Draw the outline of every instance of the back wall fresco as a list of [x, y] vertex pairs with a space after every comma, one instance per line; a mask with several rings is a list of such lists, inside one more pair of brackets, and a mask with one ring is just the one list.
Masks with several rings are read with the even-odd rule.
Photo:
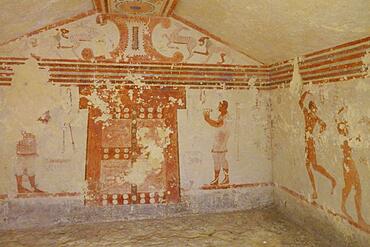
[[202, 202], [201, 195], [210, 193], [218, 196], [233, 192], [235, 197], [231, 198], [234, 208], [253, 207], [272, 203], [269, 119], [270, 103], [267, 92], [261, 91], [269, 75], [266, 67], [246, 56], [237, 52], [206, 35], [172, 18], [154, 17], [127, 17], [94, 14], [57, 27], [51, 26], [42, 32], [21, 38], [1, 47], [1, 112], [1, 158], [1, 175], [0, 193], [4, 201], [34, 203], [39, 198], [76, 198], [87, 206], [102, 206], [144, 204], [174, 204], [188, 202], [195, 207]]

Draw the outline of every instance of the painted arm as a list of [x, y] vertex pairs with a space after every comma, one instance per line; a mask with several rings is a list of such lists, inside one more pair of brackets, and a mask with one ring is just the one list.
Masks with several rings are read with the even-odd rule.
[[320, 125], [320, 132], [321, 134], [324, 130], [325, 131], [327, 125], [326, 124], [323, 120], [318, 117], [317, 116], [318, 120], [318, 121]]
[[344, 122], [339, 121], [336, 117], [335, 120], [335, 121], [338, 133], [341, 133], [341, 124]]
[[349, 141], [354, 141], [361, 142], [362, 141], [360, 133], [358, 136], [349, 138]]
[[304, 105], [304, 101], [307, 95], [311, 93], [309, 91], [305, 91], [302, 95], [299, 101], [299, 105], [301, 109], [305, 109]]
[[210, 118], [210, 116], [209, 112], [204, 112], [204, 118], [207, 123], [213, 127], [219, 128], [217, 127], [222, 127], [224, 123], [222, 118], [217, 119], [219, 120], [214, 120]]
[[38, 61], [42, 60], [41, 59], [41, 57], [36, 55], [32, 53], [30, 55], [35, 59]]

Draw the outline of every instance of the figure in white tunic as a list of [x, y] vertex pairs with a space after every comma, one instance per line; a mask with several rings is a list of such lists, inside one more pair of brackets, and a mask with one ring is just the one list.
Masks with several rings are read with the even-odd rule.
[[227, 145], [230, 134], [230, 125], [231, 119], [228, 112], [228, 102], [224, 100], [219, 103], [218, 109], [220, 113], [216, 121], [210, 118], [210, 111], [208, 110], [204, 112], [204, 118], [207, 123], [211, 126], [216, 128], [215, 138], [212, 150], [212, 154], [214, 161], [214, 178], [209, 185], [218, 185], [219, 183], [220, 171], [223, 170], [224, 174], [224, 178], [220, 184], [225, 185], [230, 183], [229, 174], [229, 166], [228, 162], [226, 158], [227, 149]]

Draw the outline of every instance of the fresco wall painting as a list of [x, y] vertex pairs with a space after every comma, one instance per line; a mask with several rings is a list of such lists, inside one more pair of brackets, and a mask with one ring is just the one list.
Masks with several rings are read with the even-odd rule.
[[[369, 141], [369, 110], [361, 106], [368, 104], [367, 96], [369, 92], [368, 58], [370, 37], [363, 39], [309, 54], [298, 59], [298, 72], [301, 76], [301, 81], [294, 79], [295, 68], [287, 62], [272, 65], [271, 80], [270, 84], [274, 89], [271, 95], [272, 102], [273, 128], [273, 153], [274, 181], [277, 187], [297, 199], [345, 222], [365, 233], [370, 233], [369, 216], [370, 209], [365, 202], [369, 200], [369, 194], [363, 190], [369, 186], [369, 157], [368, 153]], [[293, 171], [296, 176], [287, 178], [288, 173], [284, 174], [285, 170]], [[282, 140], [287, 144], [282, 148], [278, 142]], [[305, 170], [300, 164], [306, 164]], [[290, 90], [292, 86], [298, 90]]]
[[[67, 92], [64, 99], [58, 98], [55, 105], [64, 100], [72, 100], [70, 92], [74, 91], [73, 99], [75, 105], [78, 100], [78, 109], [72, 110], [82, 116], [81, 120], [86, 129], [85, 135], [77, 131], [71, 122], [66, 121], [61, 129], [61, 138], [53, 141], [61, 144], [61, 149], [63, 154], [67, 146], [77, 153], [76, 146], [83, 144], [78, 141], [86, 135], [86, 149], [77, 155], [86, 157], [85, 178], [75, 175], [74, 191], [56, 191], [52, 193], [38, 186], [31, 168], [35, 151], [27, 153], [27, 162], [25, 158], [25, 149], [35, 149], [37, 143], [41, 142], [32, 133], [22, 132], [24, 136], [19, 142], [16, 174], [18, 197], [28, 193], [34, 197], [61, 196], [85, 196], [86, 205], [111, 205], [173, 203], [180, 202], [179, 146], [178, 141], [177, 110], [186, 108], [186, 90], [220, 90], [262, 88], [268, 76], [268, 70], [251, 59], [232, 50], [221, 43], [171, 18], [149, 17], [145, 14], [132, 14], [136, 17], [124, 17], [119, 15], [95, 14], [56, 26], [52, 25], [2, 46], [2, 70], [6, 71], [0, 79], [5, 92], [19, 83], [12, 77], [17, 76], [17, 69], [32, 62], [32, 66], [27, 73], [39, 71], [47, 72], [43, 78], [35, 78], [41, 82], [51, 83], [54, 89], [60, 88]], [[217, 167], [221, 165], [224, 176], [222, 186], [206, 186], [202, 189], [222, 189], [242, 187], [249, 183], [230, 184], [226, 162], [226, 140], [223, 150], [213, 150]], [[31, 120], [43, 125], [55, 119], [55, 114], [46, 108]], [[27, 177], [32, 191], [23, 186]], [[63, 163], [63, 159], [55, 158], [52, 163]], [[29, 168], [25, 168], [25, 163], [30, 163]], [[225, 161], [220, 165], [219, 160]]]
[[[368, 53], [370, 37], [272, 65], [264, 65], [234, 50], [193, 24], [187, 25], [178, 17], [168, 18], [176, 1], [146, 1], [96, 0], [95, 7], [104, 14], [89, 13], [72, 21], [50, 26], [0, 46], [1, 117], [3, 126], [10, 126], [9, 121], [16, 121], [22, 113], [28, 126], [13, 126], [17, 133], [3, 132], [9, 138], [2, 152], [11, 162], [1, 164], [7, 170], [2, 177], [0, 199], [57, 196], [84, 196], [85, 205], [115, 205], [177, 203], [181, 202], [181, 194], [194, 190], [201, 194], [206, 190], [234, 190], [274, 185], [293, 196], [332, 215], [340, 217], [360, 230], [369, 233], [369, 210], [365, 201], [369, 196], [364, 188], [368, 188], [368, 156], [363, 155], [363, 147], [357, 147], [356, 142], [368, 147], [368, 113], [360, 112], [361, 117], [349, 112], [357, 102], [351, 100], [352, 108], [343, 100], [340, 85], [344, 83], [360, 84], [361, 89], [368, 90]], [[14, 104], [14, 89], [23, 88], [33, 92], [25, 111], [11, 112], [3, 106]], [[297, 178], [307, 178], [306, 184], [300, 180], [291, 179], [287, 185], [283, 182], [286, 175], [274, 169], [274, 184], [271, 177], [271, 162], [277, 167], [299, 163], [301, 165], [282, 169], [297, 171]], [[337, 151], [329, 150], [341, 171], [341, 178], [322, 153], [328, 150], [323, 141], [340, 139]], [[51, 186], [50, 182], [59, 171], [66, 175], [71, 167], [75, 167], [71, 176], [71, 184], [66, 187], [60, 181]], [[50, 146], [49, 151], [55, 157], [41, 157], [46, 162], [43, 169], [33, 169], [39, 163], [37, 155], [45, 153], [44, 146]], [[207, 93], [221, 98], [210, 107], [205, 105]], [[284, 151], [275, 143], [286, 133], [288, 147]], [[209, 167], [211, 181], [196, 172], [205, 170], [203, 162]], [[194, 130], [190, 136], [182, 134], [177, 125]], [[285, 95], [284, 89], [292, 86], [297, 95]], [[338, 83], [337, 93], [332, 93], [329, 83]], [[204, 130], [204, 137], [197, 138], [196, 127]], [[258, 150], [249, 157], [240, 157], [249, 150]], [[40, 100], [37, 90], [51, 96]], [[188, 112], [196, 113], [197, 119], [189, 121]], [[49, 130], [49, 142], [40, 134]], [[270, 137], [273, 143], [272, 156], [268, 149]], [[276, 155], [276, 151], [288, 160], [282, 162]], [[292, 148], [291, 144], [303, 147], [299, 151]], [[248, 114], [248, 123], [240, 122]], [[37, 72], [34, 81], [28, 76]], [[294, 126], [293, 121], [299, 121], [300, 127]], [[362, 130], [360, 136], [352, 129]], [[298, 78], [300, 85], [291, 83]], [[241, 101], [241, 93], [248, 97]], [[242, 137], [250, 133], [250, 140]], [[68, 159], [63, 158], [67, 153], [71, 153]], [[189, 139], [202, 141], [192, 143]], [[289, 105], [281, 109], [282, 103]], [[197, 143], [199, 150], [193, 148]]]
[[[113, 93], [104, 89], [99, 89], [97, 94], [108, 96], [105, 101], [108, 105], [109, 118], [108, 122], [103, 123], [98, 119], [103, 114], [99, 108], [94, 107], [94, 103], [88, 99], [91, 95], [91, 88], [80, 88], [81, 97], [80, 106], [89, 108], [89, 130], [88, 137], [86, 177], [89, 192], [87, 200], [104, 204], [108, 203], [117, 204], [180, 202], [179, 180], [177, 128], [177, 109], [185, 108], [185, 91], [180, 89], [145, 90], [141, 93], [135, 92], [130, 96], [127, 89], [112, 89], [118, 91]], [[113, 104], [110, 95], [118, 95], [118, 104]]]

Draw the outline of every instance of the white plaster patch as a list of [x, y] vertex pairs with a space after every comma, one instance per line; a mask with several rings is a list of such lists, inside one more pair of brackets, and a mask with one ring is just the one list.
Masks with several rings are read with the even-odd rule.
[[296, 59], [295, 57], [293, 64], [294, 68], [291, 83], [290, 81], [290, 85], [289, 90], [292, 96], [297, 97], [300, 95], [303, 87], [303, 80], [300, 73], [299, 68], [299, 60], [301, 60], [297, 57]]

